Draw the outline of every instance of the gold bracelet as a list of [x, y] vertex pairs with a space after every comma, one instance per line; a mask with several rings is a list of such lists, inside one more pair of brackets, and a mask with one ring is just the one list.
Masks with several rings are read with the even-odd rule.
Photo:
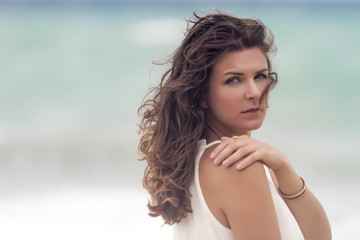
[[296, 199], [300, 197], [305, 193], [307, 189], [307, 185], [303, 178], [301, 177], [299, 178], [302, 180], [303, 184], [303, 188], [297, 193], [293, 195], [287, 195], [283, 193], [280, 189], [279, 187], [279, 190], [280, 196], [285, 199], [291, 200]]

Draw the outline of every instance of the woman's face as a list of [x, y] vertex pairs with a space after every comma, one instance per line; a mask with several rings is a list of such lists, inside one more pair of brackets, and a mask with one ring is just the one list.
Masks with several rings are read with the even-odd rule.
[[267, 61], [265, 56], [261, 50], [257, 47], [248, 49], [235, 51], [227, 53], [219, 58], [212, 70], [209, 81], [209, 88], [204, 100], [201, 103], [201, 107], [205, 109], [205, 113], [209, 124], [221, 134], [227, 136], [247, 134], [252, 130], [258, 129], [262, 124], [266, 114], [267, 108], [266, 104], [260, 105], [260, 97], [265, 90], [269, 83], [269, 74]]

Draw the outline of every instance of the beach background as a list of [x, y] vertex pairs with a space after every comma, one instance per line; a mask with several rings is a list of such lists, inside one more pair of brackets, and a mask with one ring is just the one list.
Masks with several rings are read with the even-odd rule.
[[274, 33], [278, 50], [273, 66], [279, 75], [279, 84], [271, 94], [269, 114], [261, 130], [253, 132], [254, 137], [272, 144], [286, 154], [299, 174], [303, 177], [326, 209], [335, 240], [360, 240], [360, 187], [360, 93], [359, 61], [360, 53], [360, 5], [355, 1], [304, 1], [275, 2], [257, 1], [252, 3], [236, 2], [210, 2], [199, 1], [155, 2], [86, 2], [81, 1], [61, 3], [21, 1], [17, 3], [0, 1], [0, 240], [35, 239], [39, 240], [106, 239], [171, 239], [171, 228], [162, 224], [161, 219], [148, 218], [146, 205], [148, 197], [141, 184], [145, 163], [137, 160], [137, 110], [149, 88], [156, 84], [164, 68], [152, 65], [152, 61], [165, 59], [179, 45], [186, 27], [185, 19], [190, 18], [194, 10], [210, 12], [217, 8], [240, 17], [259, 17]]

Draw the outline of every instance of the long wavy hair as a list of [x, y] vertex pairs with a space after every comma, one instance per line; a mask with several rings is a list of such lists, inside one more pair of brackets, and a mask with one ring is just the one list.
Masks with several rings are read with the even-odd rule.
[[139, 144], [139, 153], [142, 160], [146, 160], [148, 164], [144, 172], [143, 187], [149, 191], [151, 198], [148, 204], [150, 217], [162, 216], [166, 224], [172, 225], [181, 221], [187, 214], [192, 212], [190, 197], [189, 186], [193, 179], [194, 173], [194, 160], [199, 140], [204, 137], [205, 130], [207, 126], [204, 111], [199, 105], [208, 88], [209, 76], [213, 66], [219, 57], [228, 52], [256, 47], [260, 48], [266, 57], [270, 73], [269, 84], [261, 98], [267, 95], [270, 89], [274, 87], [277, 81], [277, 75], [271, 69], [271, 62], [268, 54], [274, 50], [272, 32], [259, 20], [237, 18], [224, 13], [218, 12], [201, 17], [195, 11], [192, 19], [188, 20], [188, 25], [184, 39], [179, 47], [175, 51], [169, 60], [170, 68], [164, 73], [158, 86], [152, 89], [153, 98], [149, 93], [138, 110], [138, 114], [142, 117], [139, 126], [139, 133], [141, 137]]

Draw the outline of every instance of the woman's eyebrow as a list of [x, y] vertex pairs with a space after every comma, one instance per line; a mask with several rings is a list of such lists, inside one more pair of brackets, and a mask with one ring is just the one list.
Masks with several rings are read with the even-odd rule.
[[[245, 74], [241, 72], [227, 72], [223, 75], [225, 76], [226, 75], [240, 75], [238, 76], [243, 75]], [[266, 68], [263, 69], [256, 72], [256, 74], [258, 74], [269, 70]]]
[[269, 71], [268, 68], [265, 68], [261, 70], [256, 73], [261, 73], [267, 71]]
[[239, 72], [227, 72], [223, 75], [225, 76], [226, 75], [245, 75], [243, 73]]

